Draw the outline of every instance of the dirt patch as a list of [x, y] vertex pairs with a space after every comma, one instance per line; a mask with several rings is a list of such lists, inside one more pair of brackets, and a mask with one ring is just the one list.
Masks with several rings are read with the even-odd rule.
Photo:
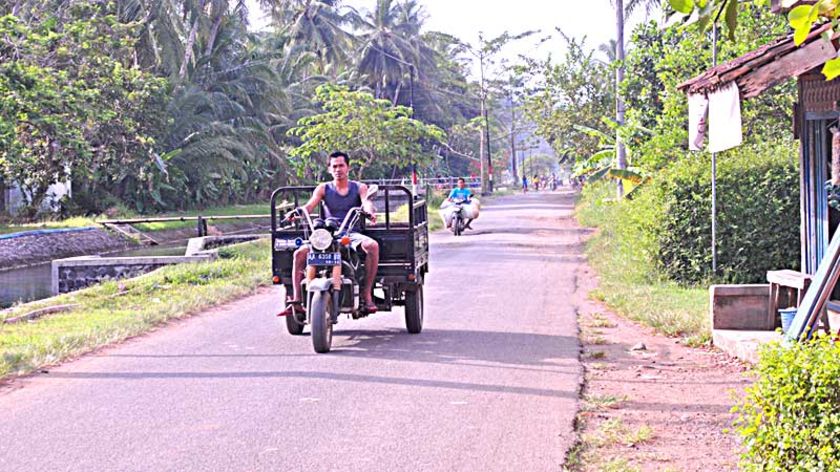
[[[612, 313], [599, 302], [586, 299], [579, 303], [579, 321], [586, 381], [578, 426], [581, 442], [569, 458], [571, 470], [714, 471], [736, 470], [741, 446], [735, 433], [731, 431], [735, 416], [729, 411], [750, 381], [745, 365], [721, 352], [710, 349], [685, 347], [676, 339], [663, 337]], [[585, 266], [578, 275], [579, 291], [585, 294], [597, 286], [597, 276], [591, 268]]]

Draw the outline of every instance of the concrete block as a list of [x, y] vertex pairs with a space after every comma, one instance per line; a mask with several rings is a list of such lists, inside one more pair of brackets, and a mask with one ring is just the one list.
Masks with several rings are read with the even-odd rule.
[[781, 341], [783, 337], [780, 332], [774, 331], [763, 331], [727, 330], [715, 329], [712, 332], [712, 341], [714, 346], [735, 357], [743, 361], [755, 364], [758, 360], [758, 350], [761, 345], [775, 341]]
[[774, 327], [774, 319], [769, 319], [769, 284], [750, 284], [746, 285], [710, 285], [710, 311], [711, 325], [713, 329], [732, 330], [765, 330], [772, 331]]

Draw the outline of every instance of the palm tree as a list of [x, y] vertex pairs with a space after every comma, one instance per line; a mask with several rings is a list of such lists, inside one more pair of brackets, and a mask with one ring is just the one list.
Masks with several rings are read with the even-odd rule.
[[607, 59], [607, 64], [612, 63], [616, 61], [617, 44], [615, 39], [611, 39], [607, 42], [602, 44], [597, 48], [600, 52], [604, 53]]
[[408, 2], [410, 5], [396, 4], [391, 0], [377, 0], [375, 10], [366, 14], [360, 26], [362, 32], [359, 36], [362, 45], [358, 55], [357, 69], [368, 77], [376, 98], [382, 98], [385, 90], [395, 90], [391, 98], [395, 104], [398, 100], [403, 79], [412, 66], [416, 67], [419, 61], [417, 45], [419, 41], [419, 31], [420, 27], [419, 8], [415, 2]]
[[286, 33], [291, 39], [289, 48], [304, 48], [315, 53], [319, 72], [323, 73], [329, 69], [335, 77], [338, 69], [336, 65], [346, 63], [348, 58], [348, 51], [352, 45], [353, 36], [343, 29], [355, 16], [355, 10], [344, 8], [339, 8], [339, 0], [294, 0], [285, 3], [284, 8], [274, 8], [274, 16], [279, 21]]
[[627, 16], [631, 15], [631, 14], [641, 7], [644, 11], [647, 16], [653, 11], [657, 10], [661, 10], [664, 8], [664, 4], [662, 0], [627, 0], [625, 7], [625, 11]]
[[182, 15], [182, 6], [178, 0], [118, 0], [117, 5], [117, 15], [122, 23], [135, 24], [139, 26], [136, 32], [135, 59], [135, 65], [143, 69], [166, 75], [174, 75], [180, 68], [181, 61], [184, 55], [184, 47], [182, 39], [186, 34], [186, 28]]

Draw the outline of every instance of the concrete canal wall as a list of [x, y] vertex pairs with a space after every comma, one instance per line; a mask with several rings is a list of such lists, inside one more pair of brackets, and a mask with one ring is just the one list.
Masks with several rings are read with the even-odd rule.
[[249, 235], [233, 235], [211, 236], [192, 238], [189, 239], [185, 253], [188, 256], [195, 255], [224, 246], [252, 241], [257, 239], [270, 237], [269, 234], [262, 235], [258, 234], [251, 234]]
[[64, 258], [99, 252], [114, 251], [131, 247], [132, 243], [121, 237], [95, 227], [39, 230], [16, 233], [5, 235], [0, 235], [0, 270], [50, 261], [54, 259]]
[[56, 260], [52, 261], [52, 293], [56, 295], [81, 289], [105, 281], [126, 278], [135, 277], [168, 265], [185, 263], [208, 262], [213, 260], [218, 256], [214, 253], [192, 256], [155, 256], [133, 257], [110, 257], [88, 256]]
[[246, 242], [269, 236], [270, 235], [246, 235], [210, 236], [190, 239], [184, 256], [158, 256], [112, 257], [88, 256], [54, 260], [52, 264], [52, 293], [57, 294], [75, 291], [104, 281], [135, 277], [168, 265], [187, 263], [206, 262], [214, 260], [218, 257], [217, 247]]

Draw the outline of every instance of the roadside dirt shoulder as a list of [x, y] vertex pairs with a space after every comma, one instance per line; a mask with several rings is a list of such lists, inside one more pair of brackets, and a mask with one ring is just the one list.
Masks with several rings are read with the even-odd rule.
[[581, 442], [568, 459], [571, 470], [714, 471], [736, 470], [741, 446], [731, 426], [736, 416], [729, 411], [750, 381], [747, 366], [719, 351], [684, 346], [676, 339], [656, 335], [652, 330], [635, 324], [610, 312], [603, 304], [585, 297], [598, 283], [597, 274], [585, 264], [578, 274], [579, 291], [582, 295], [579, 305], [580, 338], [583, 346], [582, 361], [585, 371], [582, 408], [578, 416], [578, 426]]

